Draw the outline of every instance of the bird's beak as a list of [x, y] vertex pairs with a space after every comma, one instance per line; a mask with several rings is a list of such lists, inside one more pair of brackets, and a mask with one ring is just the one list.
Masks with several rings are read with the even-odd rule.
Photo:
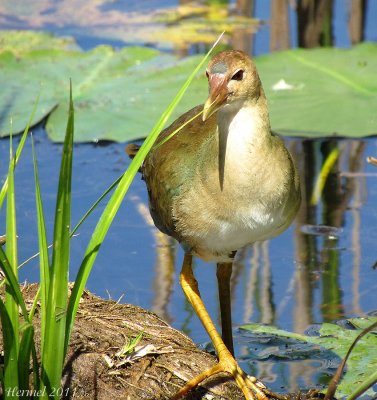
[[224, 104], [227, 98], [228, 92], [225, 75], [221, 74], [214, 74], [209, 76], [209, 96], [207, 100], [204, 105], [202, 118], [204, 122], [205, 121]]

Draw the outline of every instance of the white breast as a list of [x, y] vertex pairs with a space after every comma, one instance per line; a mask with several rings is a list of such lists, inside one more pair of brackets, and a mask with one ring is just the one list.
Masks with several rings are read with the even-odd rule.
[[[276, 179], [276, 174], [283, 173], [278, 168], [274, 168], [274, 157], [269, 154], [270, 148], [269, 142], [271, 135], [268, 123], [260, 119], [260, 110], [249, 108], [240, 110], [234, 117], [227, 121], [221, 121], [227, 114], [220, 115], [219, 126], [227, 127], [227, 131], [219, 132], [219, 141], [222, 135], [226, 135], [226, 150], [224, 174], [224, 186], [220, 191], [218, 180], [209, 188], [199, 183], [193, 186], [193, 193], [186, 193], [185, 202], [180, 204], [181, 212], [190, 213], [194, 199], [198, 206], [194, 215], [186, 220], [185, 230], [190, 238], [195, 238], [196, 247], [192, 250], [203, 258], [219, 261], [225, 261], [228, 254], [256, 241], [265, 240], [274, 236], [281, 232], [290, 222], [284, 214], [286, 195], [278, 192], [273, 184], [272, 173]], [[216, 197], [217, 203], [212, 202]]]

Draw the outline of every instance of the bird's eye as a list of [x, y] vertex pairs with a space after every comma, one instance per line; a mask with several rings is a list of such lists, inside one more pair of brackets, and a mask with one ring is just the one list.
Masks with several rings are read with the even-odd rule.
[[235, 80], [238, 81], [242, 80], [244, 75], [244, 71], [242, 69], [238, 70], [232, 77], [231, 80]]

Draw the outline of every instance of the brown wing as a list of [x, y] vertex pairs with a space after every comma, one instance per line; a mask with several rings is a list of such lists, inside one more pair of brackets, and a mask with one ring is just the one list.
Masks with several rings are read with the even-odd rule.
[[[151, 214], [155, 224], [161, 231], [181, 241], [180, 233], [176, 229], [176, 218], [178, 217], [173, 215], [174, 205], [186, 191], [193, 180], [193, 175], [196, 170], [196, 165], [203, 162], [204, 158], [208, 158], [208, 154], [203, 147], [203, 143], [217, 131], [216, 118], [215, 115], [203, 122], [200, 116], [193, 121], [188, 123], [185, 127], [166, 142], [156, 149], [151, 151], [144, 162], [142, 169], [143, 177], [147, 186], [149, 197], [149, 205]], [[158, 143], [188, 121], [203, 109], [203, 105], [199, 105], [181, 116], [161, 133], [157, 142]]]

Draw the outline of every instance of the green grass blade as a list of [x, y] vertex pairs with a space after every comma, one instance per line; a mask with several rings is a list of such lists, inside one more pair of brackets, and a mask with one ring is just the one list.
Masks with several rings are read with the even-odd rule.
[[143, 161], [155, 142], [160, 132], [163, 128], [197, 73], [202, 66], [204, 64], [222, 36], [222, 34], [214, 45], [198, 65], [181, 88], [171, 103], [164, 112], [148, 136], [132, 161], [110, 199], [94, 231], [78, 273], [70, 298], [67, 314], [67, 333], [65, 347], [65, 351], [67, 351], [69, 340], [80, 299], [92, 267], [97, 256], [100, 247], [113, 220], [134, 177], [138, 171]]
[[[38, 94], [37, 98], [34, 105], [32, 112], [30, 116], [27, 124], [24, 131], [19, 144], [16, 151], [15, 160], [15, 165], [17, 165], [18, 161], [23, 149], [31, 124], [38, 106], [40, 94]], [[7, 177], [0, 191], [0, 209], [1, 209], [7, 192], [8, 186], [8, 179]]]
[[[14, 295], [14, 291], [7, 280], [6, 284], [5, 305], [9, 319], [8, 322], [12, 325], [11, 329], [14, 335], [14, 339], [11, 346], [4, 351], [5, 364], [7, 367], [4, 371], [4, 383], [6, 388], [18, 386], [18, 367], [19, 345], [19, 317], [17, 300]], [[6, 211], [6, 255], [17, 283], [12, 283], [18, 286], [17, 255], [17, 241], [16, 218], [15, 200], [14, 177], [15, 159], [12, 153], [12, 136], [10, 142], [10, 161], [8, 175], [7, 208]]]
[[17, 309], [19, 305], [20, 307], [25, 321], [29, 321], [29, 318], [26, 306], [20, 290], [18, 282], [17, 277], [14, 272], [14, 270], [9, 261], [5, 252], [1, 246], [0, 248], [0, 266], [4, 273], [7, 282], [7, 286], [10, 293], [17, 303]]
[[33, 302], [28, 315], [29, 315], [29, 321], [32, 321], [33, 317], [34, 319], [35, 312], [38, 306], [38, 302], [40, 302], [40, 299], [41, 285], [39, 285], [35, 296], [33, 300]]
[[32, 148], [34, 169], [35, 189], [38, 228], [39, 250], [40, 278], [40, 288], [39, 286], [41, 305], [41, 353], [43, 353], [44, 340], [46, 323], [47, 307], [47, 303], [49, 291], [50, 277], [50, 269], [49, 262], [48, 245], [45, 225], [45, 221], [40, 190], [36, 157], [33, 138], [32, 139]]
[[0, 297], [0, 314], [2, 329], [3, 338], [4, 356], [4, 366], [2, 380], [3, 391], [5, 400], [11, 396], [7, 396], [7, 389], [11, 390], [14, 387], [18, 387], [18, 371], [14, 371], [14, 362], [11, 361], [11, 356], [16, 350], [18, 346], [18, 339], [15, 334], [12, 321], [7, 309], [4, 303]]
[[[71, 186], [73, 142], [74, 126], [74, 112], [72, 98], [72, 87], [70, 91], [69, 113], [61, 163], [55, 219], [52, 260], [50, 275], [49, 291], [46, 321], [45, 343], [42, 356], [42, 381], [46, 388], [48, 393], [56, 392], [60, 385], [61, 378], [64, 360], [64, 348], [66, 332], [66, 317], [68, 293], [68, 278], [70, 243]], [[59, 398], [56, 394], [55, 398]]]
[[[8, 290], [10, 291], [14, 300], [21, 309], [25, 322], [26, 329], [30, 329], [32, 326], [30, 318], [16, 277], [5, 253], [0, 246], [0, 266], [4, 273], [6, 278]], [[15, 338], [19, 339], [15, 334], [8, 312], [6, 309], [4, 304], [2, 303], [3, 307], [1, 313], [1, 317], [3, 333], [4, 352], [5, 354], [9, 353], [16, 344]], [[25, 364], [20, 358], [24, 356], [23, 351], [24, 353], [25, 348], [21, 342], [19, 353], [18, 368], [19, 385], [24, 384], [20, 381], [26, 382], [26, 375], [29, 376], [29, 364]], [[32, 340], [31, 346], [33, 361], [34, 381], [36, 384], [39, 382], [38, 361], [34, 343]], [[14, 387], [15, 382], [10, 384], [6, 381], [5, 386], [10, 387]], [[22, 365], [25, 368], [22, 370]]]
[[[19, 388], [22, 390], [27, 390], [29, 387], [29, 373], [30, 357], [32, 352], [32, 348], [34, 344], [33, 340], [34, 338], [34, 330], [33, 325], [28, 324], [24, 327], [20, 344], [19, 361], [18, 359], [19, 367]], [[21, 396], [21, 398], [27, 399], [29, 396]]]

